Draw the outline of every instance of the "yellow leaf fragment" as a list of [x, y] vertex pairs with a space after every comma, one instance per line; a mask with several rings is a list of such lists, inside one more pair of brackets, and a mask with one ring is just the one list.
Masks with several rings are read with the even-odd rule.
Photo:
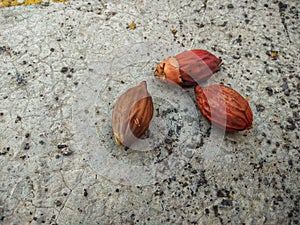
[[277, 58], [278, 55], [276, 51], [271, 51], [270, 53], [270, 57], [273, 58]]
[[[25, 5], [23, 6], [35, 4], [39, 4], [44, 0], [0, 0], [0, 8], [5, 7], [14, 6]], [[67, 0], [53, 0], [53, 2], [65, 2], [69, 0]], [[49, 3], [49, 0], [48, 1]]]
[[129, 25], [129, 28], [132, 30], [136, 29], [136, 25], [134, 21]]

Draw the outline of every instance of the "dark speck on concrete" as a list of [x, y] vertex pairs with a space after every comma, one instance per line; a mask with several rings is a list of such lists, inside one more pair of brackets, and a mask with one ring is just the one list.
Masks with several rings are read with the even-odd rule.
[[15, 119], [15, 123], [21, 122], [22, 118], [21, 116], [17, 116], [16, 121]]
[[68, 147], [68, 145], [64, 144], [58, 144], [57, 147], [58, 149], [62, 149]]
[[278, 4], [279, 8], [279, 12], [282, 12], [286, 10], [288, 6], [287, 4], [280, 2]]
[[233, 9], [234, 8], [233, 4], [228, 4], [227, 7], [229, 9]]
[[197, 174], [198, 171], [195, 169], [194, 169], [190, 172], [193, 174]]
[[168, 132], [168, 136], [171, 137], [174, 135], [174, 130], [170, 129]]
[[240, 34], [234, 41], [234, 43], [241, 43], [242, 41], [242, 36]]
[[293, 117], [295, 121], [300, 121], [300, 117], [299, 112], [295, 111], [293, 113]]
[[284, 92], [285, 96], [290, 96], [290, 90], [288, 89], [287, 88]]
[[185, 155], [187, 158], [192, 158], [194, 154], [193, 153], [192, 151], [187, 151]]
[[231, 196], [229, 194], [231, 193], [227, 190], [225, 189], [221, 189], [217, 191], [217, 197], [227, 197], [227, 198]]
[[0, 46], [0, 54], [6, 51], [7, 50], [6, 46]]
[[62, 205], [62, 202], [59, 200], [57, 200], [53, 203], [58, 207]]
[[284, 91], [284, 90], [288, 89], [288, 84], [287, 83], [283, 83], [281, 86], [282, 90]]
[[294, 122], [292, 118], [290, 117], [288, 117], [287, 120], [287, 122], [291, 123], [289, 124], [294, 124]]
[[268, 186], [269, 185], [269, 181], [267, 177], [264, 177], [263, 181], [264, 185]]
[[87, 197], [88, 195], [87, 189], [84, 189], [84, 197]]
[[176, 181], [176, 176], [173, 176], [169, 178], [169, 180], [170, 182], [175, 181]]
[[25, 157], [27, 156], [23, 155], [18, 158], [25, 160], [27, 158]]
[[257, 106], [256, 104], [256, 111], [258, 112], [262, 112], [266, 109], [265, 108], [262, 104], [258, 104]]
[[22, 75], [18, 74], [17, 75], [17, 79], [16, 77], [17, 82], [19, 85], [24, 84], [25, 81]]
[[11, 147], [5, 147], [1, 149], [0, 150], [0, 155], [5, 155], [9, 152], [10, 148]]
[[214, 215], [217, 217], [219, 216], [218, 210], [218, 206], [216, 205], [213, 206]]
[[201, 171], [200, 174], [200, 176], [197, 182], [197, 186], [200, 187], [198, 186], [203, 186], [203, 185], [207, 184], [207, 182], [204, 171]]
[[[237, 54], [232, 57], [237, 60], [238, 59], [242, 58], [241, 57], [237, 51]], [[235, 40], [235, 42], [236, 42], [236, 41]]]
[[172, 140], [168, 138], [167, 139], [166, 137], [164, 142], [169, 145], [173, 144], [172, 143]]
[[286, 127], [286, 129], [291, 130], [295, 130], [296, 128], [295, 121], [290, 117], [288, 117], [287, 120], [288, 124], [289, 123]]
[[181, 129], [182, 129], [182, 126], [177, 125], [176, 129], [176, 133], [179, 134]]
[[62, 67], [61, 71], [59, 72], [64, 73], [68, 72], [69, 68], [68, 70], [68, 67]]
[[225, 206], [232, 207], [233, 205], [232, 200], [227, 199], [223, 199], [220, 204], [223, 206]]
[[273, 89], [270, 87], [266, 87], [266, 90], [269, 96], [272, 96], [273, 94]]
[[25, 143], [24, 146], [24, 150], [29, 150], [30, 148], [30, 144], [29, 143]]

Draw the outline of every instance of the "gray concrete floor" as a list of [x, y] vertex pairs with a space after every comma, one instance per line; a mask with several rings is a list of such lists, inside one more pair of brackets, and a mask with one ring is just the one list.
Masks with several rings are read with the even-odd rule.
[[[299, 53], [299, 1], [231, 1], [227, 0], [203, 1], [117, 1], [81, 1], [0, 8], [0, 17], [0, 224], [154, 224], [299, 224], [299, 123]], [[207, 83], [223, 83], [232, 87], [248, 99], [254, 114], [253, 130], [236, 133], [223, 133], [209, 124], [196, 109], [193, 91], [169, 86], [154, 79], [153, 72], [156, 64], [166, 57], [187, 50], [197, 48], [205, 49], [222, 58], [223, 62], [220, 70]], [[113, 104], [121, 93], [142, 81], [146, 80], [155, 103], [156, 114], [150, 131], [156, 135], [157, 141], [139, 149], [127, 150], [116, 146], [112, 138], [110, 119]]]

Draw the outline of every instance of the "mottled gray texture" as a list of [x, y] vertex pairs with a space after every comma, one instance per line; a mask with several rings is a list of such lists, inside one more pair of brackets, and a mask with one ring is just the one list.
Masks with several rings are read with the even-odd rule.
[[[299, 31], [299, 1], [198, 1], [187, 2], [174, 0], [164, 1], [82, 1], [59, 4], [22, 6], [0, 9], [0, 224], [154, 224], [299, 224], [299, 119], [299, 53], [300, 42]], [[232, 87], [248, 98], [254, 114], [253, 130], [216, 136], [216, 155], [212, 155], [202, 147], [213, 140], [209, 123], [196, 111], [192, 90], [179, 90], [171, 97], [161, 91], [166, 86], [153, 79], [152, 74], [157, 63], [166, 57], [184, 50], [202, 47], [223, 59], [222, 67], [209, 82], [214, 83], [223, 83]], [[154, 151], [140, 152], [115, 147], [112, 137], [109, 114], [116, 98], [125, 90], [141, 80], [148, 80], [155, 96], [157, 112], [156, 117], [167, 121], [165, 136], [159, 136], [163, 142]], [[157, 173], [161, 161], [175, 162], [167, 172]], [[185, 103], [174, 103], [179, 95], [186, 98]], [[133, 168], [153, 168], [148, 174]], [[107, 150], [110, 160], [100, 155]], [[132, 171], [133, 177], [125, 173], [125, 168]], [[137, 29], [128, 28], [134, 20]]]

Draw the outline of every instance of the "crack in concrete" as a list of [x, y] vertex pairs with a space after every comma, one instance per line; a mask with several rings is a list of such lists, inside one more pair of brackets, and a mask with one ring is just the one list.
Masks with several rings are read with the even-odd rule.
[[[84, 171], [82, 171], [81, 175], [80, 173], [79, 179], [76, 184], [72, 188], [68, 186], [68, 185], [63, 174], [63, 172], [64, 171], [60, 170], [59, 172], [62, 178], [62, 180], [64, 184], [69, 190], [69, 192], [64, 201], [62, 204], [61, 208], [59, 210], [57, 215], [55, 219], [56, 224], [57, 222], [58, 221], [62, 211], [63, 211], [67, 203], [67, 202], [73, 191], [77, 186], [78, 185], [79, 185], [82, 179], [82, 177], [84, 173]], [[64, 167], [63, 166], [62, 166], [61, 170]], [[63, 164], [63, 162], [61, 163]]]

